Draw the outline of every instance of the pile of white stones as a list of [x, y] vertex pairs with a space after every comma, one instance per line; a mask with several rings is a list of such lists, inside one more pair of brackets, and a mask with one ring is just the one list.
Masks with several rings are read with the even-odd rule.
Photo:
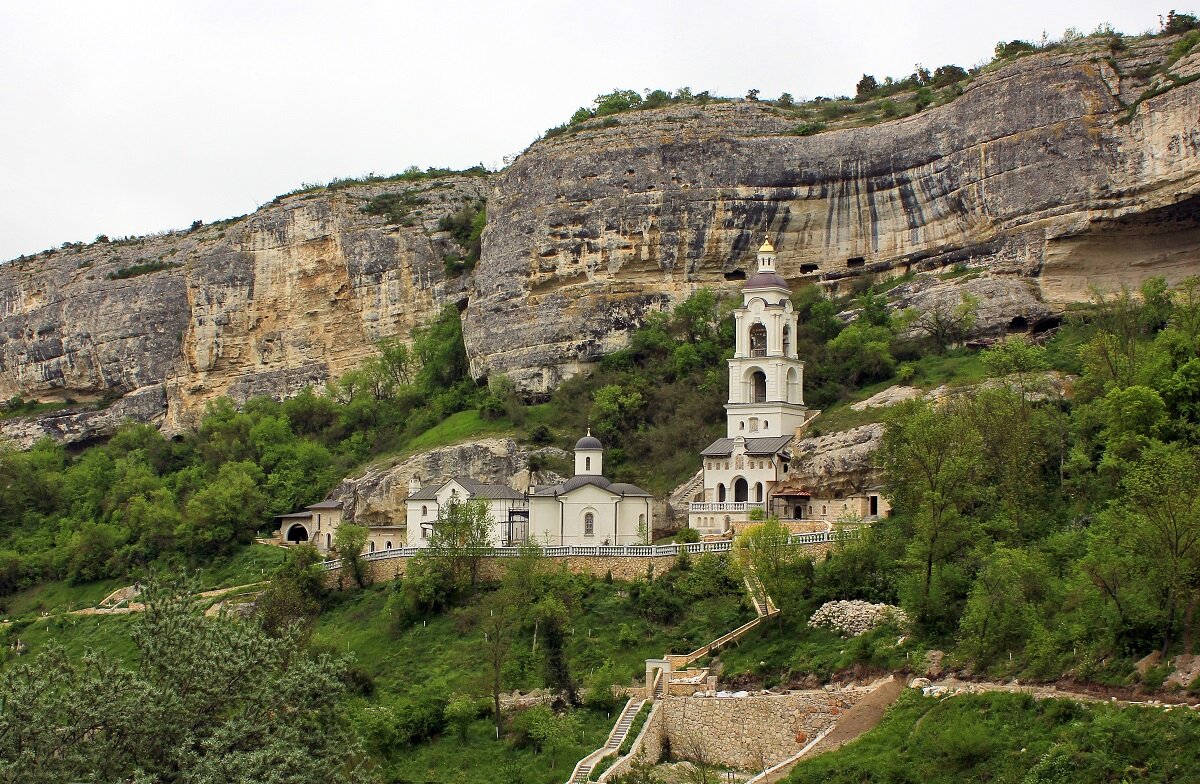
[[859, 600], [842, 600], [824, 603], [810, 618], [808, 626], [814, 628], [826, 627], [846, 636], [857, 636], [886, 623], [892, 623], [905, 629], [909, 623], [908, 615], [898, 607], [886, 604], [876, 604]]

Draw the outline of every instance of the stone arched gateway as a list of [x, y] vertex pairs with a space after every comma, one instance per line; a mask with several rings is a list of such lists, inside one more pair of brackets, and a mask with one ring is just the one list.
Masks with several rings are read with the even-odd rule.
[[310, 537], [307, 527], [300, 523], [295, 523], [286, 530], [285, 541], [292, 543], [300, 543], [309, 541]]

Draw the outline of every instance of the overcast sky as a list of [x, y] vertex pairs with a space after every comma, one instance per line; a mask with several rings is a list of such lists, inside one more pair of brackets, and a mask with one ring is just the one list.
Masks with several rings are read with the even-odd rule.
[[987, 59], [999, 39], [1057, 37], [1070, 25], [1087, 33], [1103, 22], [1129, 34], [1157, 28], [1159, 10], [1143, 0], [1072, 2], [1052, 0], [821, 2], [670, 0], [559, 2], [357, 2], [350, 0], [75, 2], [0, 0], [0, 260], [104, 234], [139, 234], [242, 214], [306, 182], [436, 165], [463, 168], [481, 162], [493, 169], [600, 93], [619, 87], [708, 90], [734, 96], [756, 87], [764, 97], [851, 94], [861, 74], [906, 76], [915, 64], [971, 66]]

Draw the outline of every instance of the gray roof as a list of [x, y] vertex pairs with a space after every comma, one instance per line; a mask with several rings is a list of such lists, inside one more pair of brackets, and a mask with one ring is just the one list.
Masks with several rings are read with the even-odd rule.
[[425, 500], [436, 500], [438, 492], [450, 481], [454, 481], [464, 488], [471, 498], [494, 500], [498, 499], [521, 500], [525, 496], [520, 492], [505, 485], [480, 483], [468, 477], [456, 476], [451, 479], [435, 484], [427, 485], [405, 499], [414, 501]]
[[296, 519], [304, 518], [311, 519], [312, 515], [310, 512], [297, 512], [293, 513], [276, 515], [276, 519], [287, 519], [298, 518]]
[[342, 502], [337, 500], [329, 499], [310, 505], [304, 508], [311, 510], [326, 509], [338, 509], [342, 508]]
[[651, 494], [634, 485], [627, 483], [614, 483], [602, 476], [592, 475], [577, 475], [559, 485], [547, 486], [537, 486], [531, 489], [531, 494], [538, 496], [558, 496], [588, 485], [594, 486], [618, 496], [627, 497], [642, 496], [651, 498]]
[[578, 440], [575, 445], [574, 450], [599, 450], [603, 449], [601, 442], [595, 437], [591, 435], [589, 430], [588, 434]]
[[[786, 436], [749, 438], [745, 439], [746, 444], [745, 448], [746, 454], [759, 456], [774, 455], [780, 452], [792, 439], [791, 434]], [[719, 438], [702, 451], [701, 455], [705, 457], [714, 456], [723, 456], [732, 455], [734, 439], [730, 438]]]
[[743, 286], [743, 290], [757, 289], [762, 288], [781, 288], [790, 290], [787, 281], [776, 273], [772, 272], [757, 272], [749, 278]]

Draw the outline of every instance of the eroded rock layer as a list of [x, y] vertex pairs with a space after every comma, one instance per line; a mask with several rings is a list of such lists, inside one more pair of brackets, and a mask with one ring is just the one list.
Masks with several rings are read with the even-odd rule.
[[[489, 209], [489, 228], [466, 322], [468, 346], [477, 373], [508, 372], [526, 389], [544, 389], [623, 341], [624, 333], [646, 310], [669, 306], [703, 284], [734, 288], [750, 269], [758, 242], [769, 232], [779, 252], [779, 269], [792, 282], [815, 281], [835, 290], [846, 277], [964, 264], [1032, 282], [978, 282], [998, 304], [1018, 304], [1021, 310], [1006, 317], [1032, 321], [1061, 303], [1085, 299], [1093, 285], [1110, 288], [1162, 274], [1173, 280], [1200, 271], [1200, 119], [1200, 83], [1184, 84], [1130, 107], [1151, 83], [1136, 75], [1165, 59], [1170, 40], [1152, 40], [1117, 53], [1095, 46], [1028, 57], [975, 80], [951, 103], [888, 124], [797, 137], [784, 134], [795, 123], [760, 104], [745, 102], [665, 109], [619, 116], [619, 126], [595, 122], [593, 129], [537, 143], [498, 178]], [[1195, 68], [1194, 55], [1171, 67], [1180, 74]], [[979, 322], [996, 331], [998, 318]]]

